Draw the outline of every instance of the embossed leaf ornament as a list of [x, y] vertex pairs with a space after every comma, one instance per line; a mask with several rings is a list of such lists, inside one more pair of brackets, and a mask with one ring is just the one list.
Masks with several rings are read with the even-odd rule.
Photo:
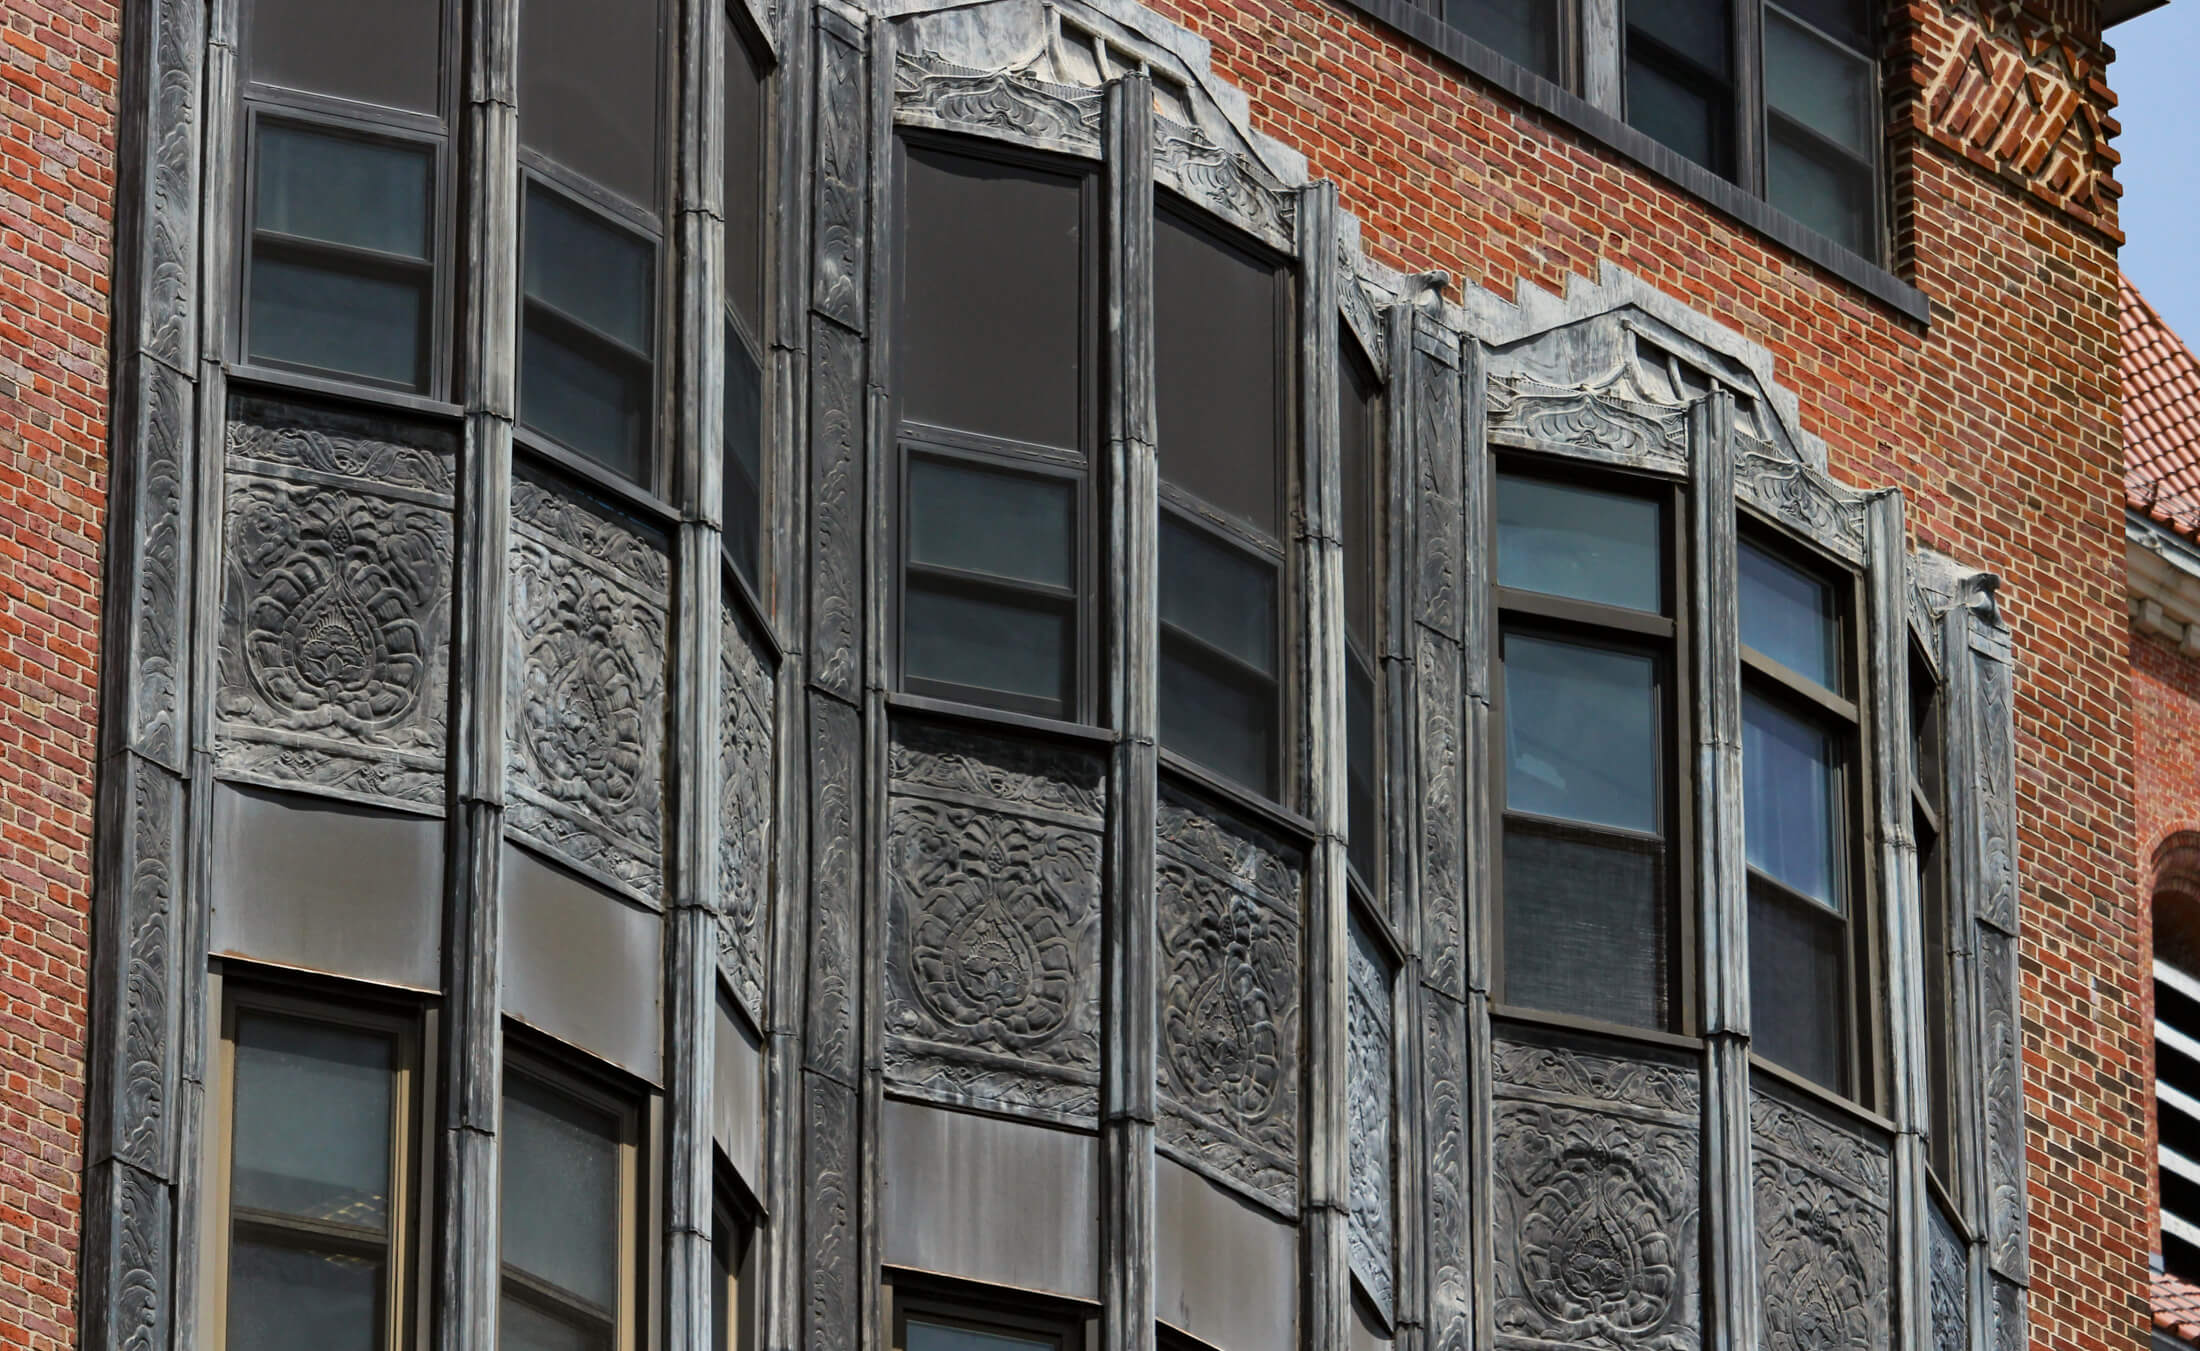
[[1648, 1333], [1665, 1320], [1680, 1283], [1673, 1241], [1659, 1220], [1665, 1211], [1629, 1160], [1605, 1151], [1575, 1149], [1562, 1154], [1529, 1202], [1519, 1233], [1521, 1275], [1525, 1292], [1545, 1317], [1587, 1335], [1619, 1337]]
[[528, 638], [524, 675], [522, 730], [544, 785], [556, 795], [599, 814], [616, 815], [629, 809], [640, 795], [647, 756], [645, 714], [654, 685], [631, 651], [623, 605], [609, 594], [568, 585], [558, 620]]
[[1190, 1104], [1246, 1125], [1263, 1122], [1276, 1108], [1287, 1072], [1276, 1022], [1278, 993], [1270, 987], [1283, 966], [1271, 920], [1259, 905], [1233, 891], [1226, 906], [1200, 915], [1189, 943], [1174, 955], [1181, 986], [1166, 1011], [1166, 1044], [1177, 1083]]
[[344, 494], [297, 494], [282, 514], [261, 516], [255, 535], [236, 551], [248, 585], [243, 649], [252, 686], [266, 702], [311, 726], [337, 724], [359, 735], [402, 721], [412, 714], [428, 681], [427, 638], [418, 616], [431, 605], [439, 572], [436, 539], [403, 516], [379, 522], [369, 504]]
[[1026, 1052], [1049, 1043], [1070, 1019], [1076, 994], [1075, 945], [1063, 919], [1065, 901], [1052, 893], [1043, 868], [1034, 866], [1029, 839], [982, 820], [972, 820], [944, 856], [931, 859], [914, 893], [927, 898], [911, 932], [909, 957], [916, 994], [933, 1017], [946, 1026], [961, 1029], [971, 1040]]
[[1778, 1351], [1863, 1351], [1874, 1346], [1872, 1309], [1868, 1283], [1852, 1252], [1852, 1241], [1838, 1214], [1800, 1203], [1788, 1218], [1786, 1241], [1777, 1244], [1760, 1272], [1767, 1346]]

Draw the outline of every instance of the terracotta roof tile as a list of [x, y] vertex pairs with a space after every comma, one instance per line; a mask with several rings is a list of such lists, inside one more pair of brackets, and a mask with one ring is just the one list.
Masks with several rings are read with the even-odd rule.
[[2186, 1341], [2200, 1341], [2200, 1287], [2166, 1272], [2154, 1271], [2151, 1275], [2151, 1303], [2155, 1327]]
[[2133, 509], [2189, 537], [2200, 538], [2200, 361], [2125, 278], [2121, 279], [2120, 301], [2126, 500]]

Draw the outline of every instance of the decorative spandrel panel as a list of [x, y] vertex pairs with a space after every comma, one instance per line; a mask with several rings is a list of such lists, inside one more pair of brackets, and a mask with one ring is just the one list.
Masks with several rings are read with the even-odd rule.
[[1396, 1096], [1394, 1013], [1391, 965], [1356, 919], [1351, 925], [1348, 958], [1348, 1007], [1347, 1106], [1349, 1197], [1347, 1236], [1350, 1267], [1386, 1318], [1393, 1317], [1394, 1257], [1394, 1125]]
[[1890, 1266], [1889, 1230], [1890, 1156], [1886, 1143], [1828, 1122], [1794, 1104], [1759, 1093], [1751, 1102], [1754, 1198], [1763, 1338], [1768, 1351], [1875, 1351], [1888, 1345]]
[[507, 668], [507, 830], [592, 876], [651, 901], [661, 898], [665, 824], [669, 555], [663, 536], [613, 508], [542, 478], [515, 475], [512, 492], [510, 625]]
[[226, 435], [223, 586], [218, 643], [215, 764], [225, 777], [413, 808], [440, 807], [444, 789], [453, 543], [452, 511], [456, 437], [445, 429], [240, 397], [232, 401]]
[[890, 747], [886, 853], [888, 875], [884, 1069], [895, 1092], [1052, 1120], [1097, 1124], [1100, 1057], [1100, 864], [1106, 805], [1103, 765], [1098, 755], [904, 720], [895, 727]]
[[1298, 1203], [1301, 929], [1305, 862], [1301, 850], [1166, 787], [1159, 798], [1157, 839], [1158, 1141], [1160, 1149], [1193, 1169], [1295, 1217]]
[[1928, 1270], [1929, 1331], [1932, 1351], [1967, 1351], [1971, 1344], [1969, 1307], [1970, 1291], [1967, 1245], [1936, 1203], [1928, 1203], [1930, 1219]]
[[758, 1026], [762, 1027], [775, 833], [775, 665], [769, 651], [757, 642], [749, 623], [733, 604], [722, 602], [720, 620], [721, 711], [720, 730], [721, 785], [718, 860], [720, 890], [719, 965], [731, 988]]
[[1678, 1351], [1703, 1344], [1699, 1235], [1701, 1084], [1695, 1065], [1625, 1058], [1576, 1045], [1499, 1039], [1494, 1043], [1493, 1205], [1494, 1326], [1499, 1347], [1577, 1346]]

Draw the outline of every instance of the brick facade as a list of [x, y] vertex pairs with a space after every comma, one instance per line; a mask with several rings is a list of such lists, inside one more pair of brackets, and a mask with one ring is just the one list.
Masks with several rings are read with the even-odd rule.
[[0, 140], [5, 146], [4, 186], [0, 186], [0, 498], [0, 1345], [37, 1349], [76, 1345], [88, 1013], [88, 937], [101, 540], [106, 511], [109, 302], [117, 133], [119, 6], [94, 0], [26, 0], [8, 5], [0, 25]]
[[[2190, 751], [2200, 744], [2200, 665], [2129, 634], [2125, 608], [2111, 99], [2087, 7], [1906, 6], [1888, 69], [1900, 264], [1935, 307], [1931, 325], [1919, 326], [1546, 116], [1494, 92], [1360, 14], [1314, 0], [1164, 0], [1159, 9], [1213, 41], [1216, 70], [1248, 92], [1257, 126], [1308, 155], [1314, 175], [1335, 178], [1372, 254], [1407, 270], [1437, 269], [1507, 293], [1519, 283], [1553, 289], [1615, 262], [1773, 350], [1836, 474], [1857, 484], [1901, 483], [1910, 499], [1915, 542], [2000, 573], [2017, 644], [2026, 1057], [2032, 1126], [2033, 1344], [2042, 1351], [2131, 1347], [2145, 1325], [2151, 1159], [2143, 1101], [2148, 1068], [2141, 863], [2167, 830], [2200, 827]], [[74, 1345], [88, 996], [87, 931], [100, 546], [105, 510], [108, 320], [118, 72], [118, 8], [79, 0], [22, 0], [6, 17], [8, 184], [0, 290], [0, 970], [0, 1346]]]

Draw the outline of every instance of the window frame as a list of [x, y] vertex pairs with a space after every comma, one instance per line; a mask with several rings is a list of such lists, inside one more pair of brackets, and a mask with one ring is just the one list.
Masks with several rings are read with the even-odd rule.
[[390, 1181], [383, 1296], [385, 1315], [382, 1347], [395, 1351], [426, 1345], [432, 1303], [433, 1245], [428, 1229], [434, 1211], [435, 1152], [427, 1138], [435, 1107], [433, 1012], [382, 991], [319, 990], [320, 982], [283, 981], [248, 972], [218, 971], [208, 994], [219, 1010], [214, 1090], [210, 1097], [208, 1169], [210, 1186], [203, 1231], [210, 1237], [208, 1288], [201, 1307], [210, 1347], [227, 1346], [232, 1257], [237, 1227], [232, 1198], [235, 1154], [237, 1028], [241, 1015], [252, 1014], [389, 1036], [393, 1046]]
[[[754, 577], [747, 575], [732, 551], [730, 522], [720, 519], [720, 541], [725, 574], [759, 620], [772, 613], [767, 601], [776, 578], [773, 523], [775, 482], [773, 397], [775, 386], [769, 331], [776, 327], [778, 214], [766, 204], [758, 213], [759, 327], [765, 331], [749, 334], [728, 284], [730, 267], [717, 270], [725, 341], [744, 341], [759, 373], [759, 449], [756, 500], [757, 552]], [[745, 0], [720, 0], [721, 43], [742, 45], [759, 74], [759, 176], [767, 191], [776, 184], [780, 158], [779, 61], [776, 51], [757, 27]], [[721, 485], [717, 507], [723, 517], [725, 476], [731, 471], [730, 443], [722, 420], [719, 440]], [[721, 177], [726, 145], [720, 142], [720, 208], [729, 214], [730, 187]], [[723, 113], [731, 109], [722, 76], [720, 138], [729, 135]], [[720, 357], [720, 379], [723, 385], [732, 353]], [[720, 53], [730, 65], [730, 51]]]
[[[1836, 798], [1841, 815], [1833, 834], [1837, 891], [1844, 904], [1840, 913], [1748, 866], [1745, 821], [1743, 864], [1745, 915], [1754, 910], [1760, 886], [1778, 903], [1805, 907], [1842, 925], [1843, 1071], [1840, 1084], [1825, 1084], [1767, 1057], [1759, 1048], [1760, 1012], [1751, 1010], [1751, 1067], [1778, 1077], [1783, 1082], [1876, 1115], [1885, 1101], [1888, 1069], [1883, 895], [1874, 850], [1879, 828], [1872, 793], [1874, 774], [1892, 769], [1870, 764], [1869, 709], [1865, 692], [1872, 688], [1866, 610], [1869, 598], [1865, 573], [1737, 503], [1737, 555], [1735, 585], [1739, 586], [1739, 546], [1746, 544], [1830, 586], [1837, 604], [1838, 670], [1851, 696], [1831, 690], [1754, 649], [1741, 639], [1737, 609], [1738, 686], [1745, 702], [1753, 693], [1778, 709], [1831, 732], [1836, 745]], [[1745, 954], [1744, 969], [1755, 973]]]
[[1090, 1323], [1098, 1313], [1074, 1308], [1046, 1297], [987, 1287], [890, 1268], [883, 1274], [889, 1303], [889, 1351], [907, 1351], [907, 1326], [913, 1314], [921, 1321], [1036, 1340], [1052, 1339], [1052, 1351], [1086, 1351]]
[[[1383, 653], [1389, 633], [1391, 562], [1389, 495], [1391, 390], [1375, 360], [1364, 349], [1350, 322], [1338, 318], [1339, 417], [1357, 400], [1343, 397], [1345, 381], [1361, 380], [1370, 392], [1365, 405], [1369, 420], [1368, 461], [1364, 466], [1366, 511], [1358, 526], [1364, 535], [1370, 604], [1365, 665], [1369, 690], [1372, 739], [1368, 752], [1370, 841], [1354, 841], [1351, 830], [1353, 721], [1350, 695], [1356, 644], [1348, 617], [1342, 632], [1346, 710], [1346, 876], [1361, 901], [1372, 911], [1374, 897], [1389, 895], [1390, 862], [1384, 809], [1391, 761], [1387, 723], [1391, 703]], [[1346, 522], [1340, 520], [1340, 560], [1346, 565], [1345, 592], [1356, 585], [1343, 544]], [[1353, 853], [1364, 846], [1370, 866], [1364, 877]], [[1344, 437], [1339, 426], [1339, 479], [1349, 470], [1343, 454]], [[1348, 500], [1348, 491], [1340, 480], [1338, 499], [1340, 514]]]
[[[1103, 367], [1108, 345], [1104, 316], [1107, 293], [1104, 166], [1095, 161], [937, 129], [896, 127], [890, 158], [890, 184], [879, 230], [891, 257], [894, 280], [887, 304], [888, 348], [908, 339], [902, 328], [902, 282], [908, 271], [905, 194], [909, 150], [1075, 180], [1079, 198], [1079, 447], [1056, 447], [915, 421], [906, 413], [904, 383], [898, 363], [894, 364], [886, 418], [891, 439], [891, 499], [887, 547], [893, 573], [887, 588], [890, 611], [885, 628], [886, 666], [897, 694], [996, 719], [1005, 716], [1081, 728], [1099, 727], [1105, 655], [1101, 651], [1099, 591], [1104, 555], [1100, 532], [1104, 480]], [[1074, 576], [1072, 603], [1069, 708], [1059, 709], [1012, 694], [932, 681], [911, 682], [905, 673], [909, 529], [907, 484], [911, 459], [921, 456], [1012, 474], [1074, 480], [1071, 559]], [[1018, 584], [1008, 589], [1044, 595], [1043, 587]]]
[[[1161, 653], [1173, 632], [1198, 645], [1200, 658], [1214, 656], [1243, 668], [1243, 663], [1161, 619], [1156, 607], [1155, 685], [1156, 741], [1164, 765], [1190, 771], [1195, 779], [1220, 784], [1268, 808], [1294, 813], [1303, 799], [1301, 753], [1293, 733], [1304, 694], [1300, 664], [1290, 660], [1303, 639], [1302, 596], [1290, 513], [1302, 490], [1301, 343], [1299, 296], [1304, 283], [1299, 260], [1208, 212], [1156, 180], [1150, 204], [1156, 228], [1165, 214], [1185, 229], [1269, 267], [1274, 283], [1273, 353], [1276, 364], [1276, 536], [1271, 537], [1170, 480], [1165, 435], [1158, 423], [1158, 392], [1155, 424], [1156, 540], [1163, 521], [1171, 516], [1223, 547], [1272, 563], [1276, 574], [1275, 672], [1268, 678], [1274, 691], [1270, 730], [1275, 739], [1271, 783], [1254, 785], [1170, 747], [1161, 735]], [[1166, 585], [1156, 558], [1156, 587]], [[1159, 391], [1158, 368], [1148, 384]]]
[[[252, 79], [255, 0], [244, 0], [238, 20], [237, 90], [228, 112], [241, 162], [230, 186], [231, 238], [224, 242], [231, 258], [233, 307], [221, 328], [230, 375], [245, 381], [405, 403], [441, 404], [450, 400], [455, 373], [455, 313], [459, 192], [457, 107], [463, 62], [439, 60], [435, 113], [375, 104]], [[430, 147], [428, 251], [419, 384], [409, 385], [305, 364], [255, 359], [251, 354], [249, 324], [255, 256], [260, 127], [270, 119], [318, 134], [345, 136], [365, 142]], [[461, 37], [461, 6], [447, 1], [440, 6], [439, 38], [444, 52], [456, 51]]]
[[[1697, 810], [1688, 751], [1695, 739], [1693, 624], [1685, 601], [1693, 560], [1688, 529], [1689, 484], [1669, 476], [1492, 446], [1491, 479], [1481, 526], [1489, 543], [1489, 718], [1493, 741], [1488, 768], [1491, 1011], [1496, 1016], [1628, 1038], [1693, 1043], [1701, 1034], [1698, 936], [1700, 929], [1695, 881]], [[1509, 818], [1518, 815], [1542, 833], [1572, 834], [1595, 841], [1650, 840], [1639, 832], [1512, 812], [1507, 806], [1504, 644], [1508, 634], [1546, 637], [1653, 658], [1660, 718], [1656, 730], [1658, 808], [1667, 863], [1662, 896], [1669, 956], [1666, 980], [1667, 1020], [1663, 1027], [1642, 1027], [1587, 1015], [1540, 1009], [1507, 999], [1503, 852]], [[1496, 480], [1515, 477], [1615, 493], [1658, 504], [1664, 565], [1661, 581], [1662, 614], [1500, 586], [1495, 558], [1499, 526]]]
[[[646, 1094], [615, 1083], [609, 1071], [583, 1062], [582, 1053], [555, 1047], [545, 1039], [513, 1035], [515, 1029], [508, 1022], [498, 1090], [497, 1170], [500, 1216], [503, 1190], [504, 1108], [513, 1076], [528, 1080], [536, 1089], [613, 1118], [617, 1122], [620, 1196], [616, 1209], [620, 1227], [617, 1250], [620, 1307], [610, 1311], [610, 1344], [614, 1351], [641, 1351], [651, 1343], [648, 1264], [656, 1249], [649, 1225], [653, 1177], [646, 1137], [652, 1113]], [[519, 1299], [554, 1316], [582, 1302], [521, 1271]], [[501, 1226], [494, 1297], [498, 1310], [510, 1295], [515, 1269], [504, 1261]], [[585, 1314], [600, 1310], [576, 1309]]]
[[742, 1298], [758, 1279], [753, 1260], [756, 1256], [760, 1211], [737, 1181], [724, 1153], [713, 1146], [714, 1188], [712, 1207], [712, 1336], [724, 1338], [724, 1351], [755, 1351], [760, 1341], [758, 1301]]

